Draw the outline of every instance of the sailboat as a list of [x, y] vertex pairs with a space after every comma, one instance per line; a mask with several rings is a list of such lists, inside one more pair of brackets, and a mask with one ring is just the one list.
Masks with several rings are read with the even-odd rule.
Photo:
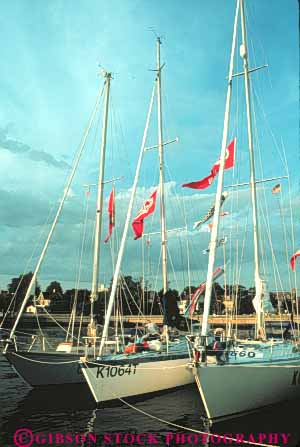
[[[194, 376], [190, 365], [191, 353], [188, 340], [184, 337], [173, 340], [169, 339], [168, 328], [169, 319], [167, 315], [168, 299], [167, 254], [167, 237], [164, 192], [164, 161], [162, 127], [161, 100], [161, 78], [162, 68], [160, 60], [160, 52], [161, 40], [157, 37], [157, 62], [155, 83], [153, 88], [143, 137], [129, 204], [118, 256], [105, 319], [98, 357], [96, 359], [82, 358], [81, 363], [82, 372], [97, 403], [130, 397], [150, 394], [194, 383]], [[164, 329], [163, 333], [164, 343], [159, 342], [156, 349], [139, 352], [134, 352], [130, 355], [123, 353], [108, 355], [103, 354], [110, 319], [114, 303], [125, 245], [127, 237], [136, 190], [143, 157], [151, 113], [156, 89], [157, 94], [158, 128], [159, 176], [160, 208], [162, 263], [163, 299], [164, 315]], [[151, 197], [143, 207], [142, 214], [147, 214], [153, 206], [153, 193]]]
[[[164, 167], [161, 116], [161, 88], [160, 39], [157, 39], [157, 72], [151, 98], [143, 140], [124, 230], [114, 274], [102, 335], [98, 336], [94, 315], [94, 303], [97, 297], [99, 269], [99, 239], [101, 232], [101, 213], [103, 205], [103, 189], [107, 120], [111, 75], [105, 71], [104, 91], [105, 95], [97, 202], [94, 250], [93, 277], [91, 296], [91, 317], [85, 344], [74, 352], [70, 343], [60, 344], [55, 352], [33, 351], [20, 350], [15, 339], [15, 333], [21, 315], [29, 298], [35, 280], [37, 276], [61, 210], [69, 189], [80, 157], [76, 162], [55, 219], [15, 323], [10, 333], [10, 342], [5, 345], [4, 354], [19, 375], [32, 386], [61, 385], [84, 383], [87, 381], [97, 402], [111, 400], [119, 397], [141, 395], [194, 383], [194, 378], [190, 366], [191, 354], [188, 340], [184, 337], [171, 340], [168, 333], [168, 318], [165, 314], [164, 338], [167, 343], [153, 343], [153, 349], [137, 353], [133, 350], [130, 356], [125, 352], [119, 353], [122, 349], [118, 340], [112, 340], [109, 336], [109, 327], [120, 278], [120, 271], [134, 198], [144, 151], [149, 123], [156, 90], [158, 101], [158, 119], [159, 138], [158, 145], [160, 172], [161, 227], [164, 307], [168, 309], [167, 296], [168, 289], [167, 266], [167, 237], [164, 195]], [[111, 349], [113, 343], [116, 353], [107, 355], [107, 348]], [[80, 369], [79, 360], [84, 367]]]
[[[191, 342], [191, 347], [194, 351], [195, 357], [195, 379], [206, 410], [207, 418], [212, 421], [230, 418], [239, 415], [279, 402], [300, 397], [300, 352], [299, 339], [296, 335], [290, 339], [267, 338], [265, 330], [265, 322], [264, 303], [268, 298], [265, 282], [262, 277], [261, 252], [259, 233], [260, 225], [256, 193], [258, 180], [255, 175], [255, 168], [252, 131], [252, 111], [250, 93], [250, 73], [258, 69], [250, 69], [248, 65], [248, 56], [245, 21], [244, 0], [237, 0], [228, 81], [223, 134], [215, 204], [215, 213], [213, 218], [204, 304], [202, 329], [197, 338]], [[245, 89], [248, 140], [250, 164], [250, 185], [253, 225], [254, 269], [255, 297], [253, 302], [256, 312], [256, 319], [255, 336], [251, 339], [241, 339], [234, 337], [229, 333], [227, 337], [220, 338], [220, 334], [212, 344], [208, 344], [209, 333], [208, 320], [210, 310], [214, 267], [216, 254], [222, 191], [229, 123], [231, 98], [233, 78], [237, 76], [243, 76]], [[243, 64], [243, 73], [233, 74], [233, 66], [237, 37], [239, 18], [241, 25], [241, 37], [240, 54]]]
[[[5, 345], [3, 354], [22, 379], [32, 386], [62, 385], [84, 383], [84, 379], [78, 367], [79, 358], [83, 355], [94, 355], [97, 337], [94, 310], [94, 303], [97, 298], [98, 288], [100, 245], [103, 203], [104, 177], [105, 155], [106, 147], [108, 114], [110, 91], [111, 73], [102, 70], [104, 82], [99, 94], [81, 143], [79, 150], [58, 208], [47, 238], [39, 258], [31, 280], [15, 321]], [[42, 350], [32, 350], [32, 343], [26, 351], [18, 342], [17, 331], [18, 325], [36, 282], [42, 264], [63, 208], [85, 147], [103, 96], [104, 96], [103, 118], [100, 153], [100, 160], [98, 181], [95, 226], [93, 271], [92, 286], [90, 302], [90, 320], [86, 337], [78, 343], [73, 342], [77, 339], [71, 336], [71, 341], [60, 342], [54, 351], [46, 351], [44, 342]], [[75, 318], [76, 309], [73, 310]]]

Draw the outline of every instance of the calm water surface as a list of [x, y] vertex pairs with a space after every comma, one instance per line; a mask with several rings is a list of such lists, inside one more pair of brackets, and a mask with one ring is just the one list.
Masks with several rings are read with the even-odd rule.
[[[168, 424], [151, 418], [123, 404], [98, 409], [85, 386], [66, 389], [31, 390], [14, 372], [4, 358], [0, 354], [0, 447], [9, 447], [14, 446], [13, 435], [16, 430], [23, 427], [31, 429], [33, 433], [93, 433], [97, 435], [97, 446], [108, 445], [117, 445], [116, 443], [104, 444], [103, 433], [154, 433], [159, 442], [159, 446], [166, 445], [166, 433], [186, 435], [169, 444], [173, 446], [203, 445], [201, 439], [197, 442], [195, 438], [190, 438], [190, 444], [186, 436], [192, 433], [185, 429], [177, 429]], [[211, 432], [220, 434], [229, 433], [242, 433], [246, 435], [252, 433], [257, 437], [259, 433], [281, 432], [290, 434], [288, 447], [300, 447], [300, 402], [282, 404], [265, 411], [224, 423], [216, 424], [211, 428]], [[198, 430], [203, 430], [202, 416], [204, 411], [196, 386], [190, 385], [188, 387], [136, 402], [132, 404], [138, 409], [162, 419], [182, 426]], [[121, 443], [122, 447], [127, 444]]]

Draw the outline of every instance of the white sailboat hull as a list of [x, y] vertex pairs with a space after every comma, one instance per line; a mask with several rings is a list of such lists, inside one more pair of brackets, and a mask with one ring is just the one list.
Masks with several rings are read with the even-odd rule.
[[55, 385], [63, 385], [84, 383], [85, 381], [80, 369], [79, 362], [80, 356], [75, 354], [36, 352], [19, 352], [7, 352], [5, 356], [19, 376], [32, 387]]
[[113, 400], [120, 398], [144, 395], [144, 394], [153, 393], [178, 387], [193, 383], [195, 379], [192, 368], [188, 365], [189, 357], [179, 359], [158, 361], [153, 361], [135, 364], [128, 362], [127, 366], [103, 366], [99, 360], [99, 366], [95, 363], [84, 364], [82, 370], [85, 378], [97, 403]]
[[222, 419], [226, 419], [242, 413], [246, 413], [256, 409], [283, 401], [300, 398], [300, 358], [287, 362], [282, 361], [269, 364], [224, 365], [222, 366], [214, 364], [198, 366], [196, 372], [196, 380], [206, 411], [208, 418], [212, 420]]

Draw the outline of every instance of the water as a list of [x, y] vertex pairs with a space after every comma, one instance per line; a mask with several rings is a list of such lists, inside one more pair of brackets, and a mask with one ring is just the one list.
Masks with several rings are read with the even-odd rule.
[[[137, 409], [172, 423], [192, 429], [203, 430], [203, 425], [201, 417], [205, 413], [195, 385], [143, 400], [139, 400], [133, 404], [136, 409], [131, 408], [124, 404], [112, 405], [98, 409], [85, 386], [66, 389], [31, 390], [13, 371], [1, 354], [0, 359], [0, 447], [9, 447], [14, 446], [13, 435], [17, 429], [24, 427], [31, 429], [33, 433], [93, 433], [97, 435], [97, 443], [85, 444], [98, 446], [109, 445], [128, 445], [124, 441], [120, 444], [109, 442], [108, 434], [112, 436], [119, 432], [132, 434], [139, 433], [153, 434], [158, 444], [152, 443], [153, 439], [148, 438], [148, 445], [166, 446], [166, 440], [170, 439], [170, 445], [174, 446], [203, 445], [202, 438], [198, 439], [187, 429], [177, 428], [138, 412]], [[251, 432], [257, 441], [259, 433], [290, 433], [288, 444], [280, 443], [289, 447], [300, 447], [300, 401], [290, 403], [285, 403], [249, 416], [213, 425], [210, 432], [219, 434], [230, 433], [234, 434], [241, 433], [247, 437]], [[52, 442], [43, 445], [63, 445]], [[76, 444], [74, 440], [73, 445], [85, 445], [82, 443]], [[127, 441], [133, 440], [128, 436]], [[222, 441], [219, 445], [225, 445]]]

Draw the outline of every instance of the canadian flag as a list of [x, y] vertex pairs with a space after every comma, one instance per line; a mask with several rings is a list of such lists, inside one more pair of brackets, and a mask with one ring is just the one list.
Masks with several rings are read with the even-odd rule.
[[296, 260], [300, 255], [300, 250], [299, 250], [295, 252], [290, 259], [290, 264], [293, 271], [295, 271], [295, 264]]
[[[235, 139], [231, 141], [231, 143], [227, 146], [226, 151], [225, 158], [225, 162], [224, 169], [229, 169], [233, 167], [234, 166], [235, 150], [235, 145], [236, 137]], [[212, 174], [213, 172], [214, 176], [219, 172], [220, 166], [220, 160], [218, 160], [214, 165], [212, 169]]]
[[140, 210], [136, 216], [133, 220], [132, 225], [135, 235], [135, 240], [139, 239], [142, 236], [144, 228], [144, 219], [154, 212], [156, 204], [156, 200], [157, 190], [155, 190], [151, 195], [145, 202]]
[[[194, 182], [186, 183], [181, 186], [186, 187], [187, 187], [195, 189], [204, 189], [208, 187], [212, 184], [213, 180], [219, 171], [220, 167], [220, 160], [218, 160], [213, 166], [211, 170], [211, 173], [206, 177], [198, 181]], [[235, 152], [235, 146], [236, 138], [234, 138], [227, 147], [226, 149], [225, 162], [224, 169], [229, 169], [233, 167], [234, 166]]]

